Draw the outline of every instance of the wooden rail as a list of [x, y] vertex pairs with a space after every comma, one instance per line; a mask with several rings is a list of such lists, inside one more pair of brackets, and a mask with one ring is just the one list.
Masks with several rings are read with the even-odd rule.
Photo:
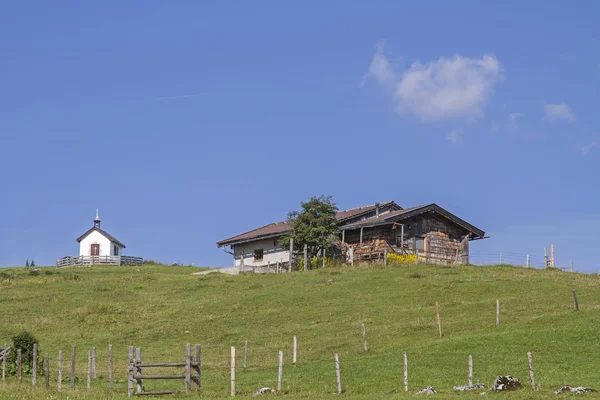
[[125, 256], [82, 256], [72, 257], [69, 256], [56, 260], [56, 268], [62, 268], [74, 266], [101, 265], [116, 265], [139, 266], [143, 265], [143, 258], [139, 257]]

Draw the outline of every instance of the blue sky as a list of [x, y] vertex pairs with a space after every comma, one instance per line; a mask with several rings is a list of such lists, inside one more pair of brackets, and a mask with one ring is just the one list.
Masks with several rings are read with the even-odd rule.
[[78, 254], [76, 238], [90, 227], [97, 207], [105, 229], [127, 245], [126, 253], [153, 259], [215, 266], [230, 265], [231, 257], [215, 247], [215, 241], [279, 220], [311, 195], [330, 194], [342, 209], [393, 199], [405, 207], [435, 202], [485, 230], [492, 238], [471, 243], [474, 260], [492, 260], [503, 250], [505, 260], [522, 263], [526, 252], [540, 265], [544, 246], [555, 243], [557, 264], [565, 267], [572, 260], [579, 271], [600, 271], [597, 255], [600, 141], [598, 103], [600, 90], [600, 30], [597, 26], [600, 5], [595, 2], [530, 1], [388, 2], [169, 2], [147, 1], [83, 3], [73, 2], [11, 2], [0, 7], [0, 266], [22, 265], [27, 258], [51, 265], [59, 257]]

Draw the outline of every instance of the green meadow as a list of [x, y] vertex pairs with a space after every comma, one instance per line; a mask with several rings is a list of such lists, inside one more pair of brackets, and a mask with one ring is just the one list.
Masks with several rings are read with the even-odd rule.
[[[202, 386], [199, 392], [185, 393], [183, 380], [144, 381], [145, 390], [181, 390], [174, 397], [230, 398], [230, 348], [237, 347], [237, 397], [248, 398], [261, 387], [277, 388], [278, 351], [284, 351], [283, 392], [263, 397], [388, 399], [416, 397], [415, 391], [433, 385], [439, 393], [428, 398], [481, 398], [480, 391], [453, 394], [451, 387], [467, 383], [467, 358], [473, 356], [474, 381], [486, 384], [486, 396], [511, 399], [555, 398], [553, 391], [566, 384], [600, 389], [600, 277], [593, 275], [507, 266], [368, 265], [272, 275], [190, 275], [199, 268], [146, 265], [139, 267], [42, 268], [37, 276], [22, 268], [0, 269], [0, 345], [11, 342], [12, 337], [26, 329], [39, 339], [40, 354], [50, 354], [50, 389], [44, 388], [44, 377], [38, 377], [38, 387], [31, 388], [31, 377], [26, 375], [20, 385], [13, 375], [0, 385], [0, 398], [31, 399], [119, 399], [127, 397], [128, 346], [142, 347], [144, 362], [184, 362], [186, 343], [202, 344]], [[524, 388], [511, 393], [492, 393], [489, 388], [497, 374], [518, 376]], [[97, 347], [97, 377], [87, 392], [87, 350]], [[75, 391], [68, 386], [71, 346], [77, 346], [77, 382]], [[107, 345], [113, 344], [115, 386], [108, 390]], [[526, 352], [532, 351], [537, 391], [530, 389]], [[63, 350], [63, 390], [57, 391], [57, 351]], [[337, 395], [334, 354], [339, 353], [343, 394]], [[403, 352], [408, 356], [409, 393], [403, 392]], [[155, 369], [143, 373], [162, 374], [183, 374], [183, 368]], [[439, 302], [443, 337], [438, 336], [435, 302]], [[298, 339], [298, 361], [292, 366], [293, 335]], [[368, 352], [363, 349], [361, 323], [366, 325]], [[572, 290], [576, 290], [581, 311], [575, 311]], [[496, 327], [496, 299], [501, 307], [500, 325]], [[248, 344], [248, 367], [243, 369], [245, 340]], [[583, 397], [598, 398], [593, 392]]]

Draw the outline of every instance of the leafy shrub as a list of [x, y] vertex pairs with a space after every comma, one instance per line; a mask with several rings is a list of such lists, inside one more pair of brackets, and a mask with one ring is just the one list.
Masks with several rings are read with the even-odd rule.
[[[7, 359], [7, 373], [10, 375], [16, 375], [18, 371], [17, 358], [17, 349], [21, 349], [22, 371], [23, 375], [31, 375], [33, 370], [33, 364], [34, 344], [38, 343], [38, 341], [31, 333], [24, 331], [12, 338], [11, 350]], [[41, 352], [38, 345], [38, 372], [43, 375], [43, 357], [39, 357]]]
[[39, 276], [40, 274], [40, 270], [38, 269], [33, 269], [35, 270], [30, 270], [29, 275], [32, 276]]
[[14, 275], [12, 273], [3, 271], [1, 272], [0, 273], [0, 280], [9, 279], [15, 278], [14, 277]]
[[53, 275], [54, 273], [54, 271], [50, 270], [45, 270], [44, 273], [46, 275]]
[[[323, 267], [323, 257], [319, 256], [312, 258], [309, 259], [310, 268], [311, 270], [318, 269]], [[303, 257], [299, 257], [296, 261], [296, 266], [299, 271], [303, 271], [304, 269], [304, 259]], [[332, 266], [334, 261], [331, 257], [326, 257], [325, 260], [325, 267]]]
[[416, 257], [415, 255], [405, 254], [397, 254], [391, 253], [387, 255], [387, 261], [393, 263], [415, 263], [416, 261]]

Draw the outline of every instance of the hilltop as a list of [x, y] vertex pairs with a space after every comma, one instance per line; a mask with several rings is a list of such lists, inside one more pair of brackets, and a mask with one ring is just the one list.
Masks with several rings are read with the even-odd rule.
[[[262, 386], [276, 387], [278, 350], [284, 351], [284, 394], [290, 398], [326, 398], [335, 392], [334, 352], [340, 355], [344, 397], [359, 398], [407, 397], [402, 391], [403, 351], [408, 353], [410, 394], [431, 384], [441, 393], [433, 398], [458, 397], [480, 398], [478, 393], [451, 394], [452, 386], [467, 382], [467, 355], [473, 355], [474, 381], [490, 385], [497, 374], [511, 374], [521, 379], [524, 388], [509, 398], [553, 397], [552, 391], [565, 384], [590, 386], [598, 389], [600, 318], [599, 276], [506, 266], [458, 266], [404, 265], [339, 268], [274, 275], [229, 275], [215, 274], [192, 276], [195, 268], [146, 265], [138, 270], [134, 267], [99, 267], [66, 269], [42, 268], [39, 276], [32, 276], [24, 269], [0, 269], [0, 344], [26, 329], [39, 339], [41, 352], [51, 354], [51, 391], [30, 388], [29, 379], [18, 388], [11, 376], [9, 386], [0, 383], [0, 398], [126, 398], [127, 345], [142, 347], [145, 360], [156, 362], [183, 360], [186, 343], [202, 343], [202, 397], [229, 397], [229, 348], [236, 345], [238, 354], [237, 389], [240, 397], [249, 397]], [[67, 377], [71, 345], [77, 345], [79, 383], [75, 394], [64, 386], [62, 394], [56, 393], [56, 355], [61, 348], [65, 355], [63, 376]], [[87, 350], [93, 346], [98, 348], [98, 376], [89, 395], [85, 389]], [[106, 354], [108, 343], [114, 344], [116, 390], [107, 391]], [[529, 388], [526, 351], [533, 351], [536, 381], [542, 389], [537, 394]], [[172, 388], [183, 389], [183, 381], [156, 381], [145, 383], [149, 389]], [[298, 336], [298, 366], [291, 367], [292, 336]], [[440, 305], [443, 337], [438, 337], [434, 302]], [[248, 369], [242, 370], [244, 341], [249, 340]], [[365, 322], [369, 351], [363, 352], [361, 325]], [[501, 326], [495, 324], [496, 298], [501, 304]], [[574, 312], [572, 290], [576, 290], [581, 310]]]

